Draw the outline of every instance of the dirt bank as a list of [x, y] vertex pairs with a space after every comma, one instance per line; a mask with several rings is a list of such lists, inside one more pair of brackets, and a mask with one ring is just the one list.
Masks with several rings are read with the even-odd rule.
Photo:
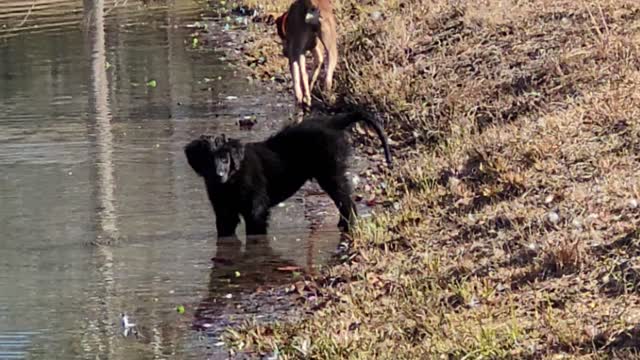
[[[396, 173], [385, 178], [386, 195], [398, 203], [363, 223], [354, 242], [352, 260], [326, 271], [310, 291], [323, 300], [304, 320], [275, 326], [249, 327], [229, 338], [237, 347], [262, 352], [278, 351], [283, 358], [462, 358], [627, 357], [637, 351], [640, 255], [640, 120], [640, 53], [640, 5], [635, 1], [584, 2], [536, 0], [528, 2], [501, 0], [476, 2], [420, 1], [344, 1], [336, 5], [340, 28], [341, 59], [336, 81], [339, 100], [369, 107], [382, 114], [395, 144], [394, 153], [403, 160]], [[252, 22], [244, 53], [256, 76], [269, 82], [285, 79], [282, 86], [288, 90], [288, 76], [273, 26]], [[243, 4], [258, 10], [259, 19], [286, 10], [287, 1], [276, 0], [259, 3], [249, 0]]]

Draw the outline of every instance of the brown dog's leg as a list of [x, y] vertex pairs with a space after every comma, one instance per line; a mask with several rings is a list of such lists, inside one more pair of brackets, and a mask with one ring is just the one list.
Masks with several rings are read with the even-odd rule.
[[320, 39], [327, 51], [328, 55], [328, 62], [327, 71], [325, 79], [325, 90], [330, 95], [332, 91], [332, 85], [333, 75], [338, 61], [337, 38], [335, 23], [335, 19], [331, 18], [326, 19], [322, 19], [322, 30], [320, 34]]
[[299, 56], [299, 68], [302, 87], [303, 95], [303, 108], [305, 112], [310, 109], [311, 105], [311, 96], [310, 92], [308, 75], [307, 71], [305, 54], [304, 53]]
[[307, 113], [311, 111], [311, 90], [309, 87], [309, 75], [307, 72], [307, 60], [303, 53], [300, 57], [300, 77], [302, 80], [302, 92], [304, 96], [303, 100], [304, 102], [302, 107], [303, 111]]
[[312, 75], [310, 86], [310, 91], [312, 91], [322, 68], [324, 61], [324, 52], [325, 50], [322, 44], [319, 41], [313, 51], [314, 59], [316, 66], [314, 71]]
[[295, 96], [296, 106], [301, 106], [303, 101], [303, 97], [301, 85], [300, 72], [299, 55], [298, 57], [292, 58], [290, 64], [290, 69], [293, 83], [294, 87], [294, 92]]

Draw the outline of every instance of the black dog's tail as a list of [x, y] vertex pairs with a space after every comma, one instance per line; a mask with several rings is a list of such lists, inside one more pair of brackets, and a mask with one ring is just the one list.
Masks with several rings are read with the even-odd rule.
[[357, 122], [363, 121], [372, 127], [382, 142], [386, 161], [389, 167], [393, 165], [386, 135], [385, 135], [384, 131], [378, 121], [374, 120], [369, 114], [362, 111], [357, 110], [352, 112], [335, 116], [330, 118], [327, 125], [332, 128], [339, 130], [345, 130]]

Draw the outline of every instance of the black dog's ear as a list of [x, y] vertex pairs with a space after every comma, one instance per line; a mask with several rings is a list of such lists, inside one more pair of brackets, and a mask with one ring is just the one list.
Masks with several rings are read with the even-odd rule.
[[184, 151], [187, 158], [189, 164], [196, 173], [200, 176], [204, 177], [207, 170], [208, 164], [208, 160], [211, 151], [210, 146], [209, 140], [201, 136], [201, 139], [194, 140], [185, 146]]
[[213, 150], [216, 150], [223, 146], [228, 140], [225, 134], [221, 134], [220, 136], [216, 136], [213, 141]]
[[244, 158], [245, 151], [244, 146], [240, 141], [236, 140], [229, 140], [228, 143], [230, 145], [230, 154], [232, 165], [233, 170], [238, 171], [241, 163]]

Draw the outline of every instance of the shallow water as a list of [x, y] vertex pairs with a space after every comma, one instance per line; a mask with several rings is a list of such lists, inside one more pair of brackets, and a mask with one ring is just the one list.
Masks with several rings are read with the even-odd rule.
[[[57, 0], [49, 4], [40, 0], [24, 22], [32, 1], [14, 1], [0, 8], [0, 359], [151, 358], [204, 358], [212, 355], [212, 340], [197, 330], [204, 327], [214, 332], [223, 324], [232, 322], [226, 314], [270, 316], [280, 305], [248, 308], [236, 303], [240, 298], [260, 302], [251, 294], [257, 287], [288, 280], [292, 275], [276, 271], [277, 266], [296, 265], [306, 270], [326, 262], [338, 241], [335, 211], [327, 197], [302, 191], [273, 212], [270, 242], [257, 244], [234, 242], [216, 247], [214, 220], [202, 182], [190, 169], [181, 150], [185, 143], [204, 132], [222, 132], [248, 140], [260, 139], [272, 132], [291, 110], [289, 101], [251, 84], [224, 59], [224, 54], [191, 49], [187, 25], [200, 18], [199, 4], [191, 1], [153, 1], [145, 8], [141, 1], [121, 0], [117, 8], [112, 1], [73, 1]], [[125, 311], [136, 324], [139, 336], [123, 336], [119, 315]], [[235, 122], [246, 116], [255, 116], [259, 122], [251, 131], [240, 130]], [[324, 228], [310, 237], [309, 223], [325, 220]], [[227, 40], [221, 28], [211, 33], [220, 34], [221, 47]], [[185, 306], [185, 314], [176, 312], [177, 305]]]

